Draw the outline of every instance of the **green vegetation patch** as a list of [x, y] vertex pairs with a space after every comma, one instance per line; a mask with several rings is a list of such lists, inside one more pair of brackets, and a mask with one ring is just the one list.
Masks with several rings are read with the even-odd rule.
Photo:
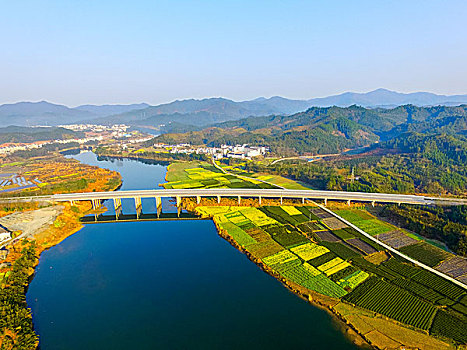
[[435, 266], [450, 256], [450, 254], [441, 249], [424, 242], [419, 243], [399, 248], [401, 252], [431, 267]]
[[344, 260], [348, 260], [355, 257], [360, 255], [360, 253], [349, 247], [343, 243], [339, 242], [330, 242], [324, 241], [320, 243], [320, 244], [325, 247]]
[[366, 272], [359, 270], [349, 275], [344, 278], [340, 279], [337, 283], [344, 288], [348, 288], [353, 289], [366, 280], [369, 276], [370, 275]]
[[[436, 304], [446, 304], [445, 296], [437, 292], [433, 289], [425, 286], [421, 284], [410, 279], [398, 278], [391, 281], [394, 284], [421, 297], [426, 300]], [[448, 302], [448, 304], [455, 302]]]
[[347, 291], [343, 288], [328, 278], [323, 274], [321, 274], [305, 282], [303, 286], [309, 289], [317, 292], [321, 294], [326, 295], [337, 298], [340, 298], [347, 294]]
[[264, 212], [267, 215], [273, 218], [279, 222], [283, 224], [291, 224], [295, 226], [299, 225], [301, 223], [305, 222], [309, 220], [306, 216], [302, 214], [298, 215], [289, 215], [285, 210], [280, 207], [274, 206], [268, 206], [266, 207], [261, 207], [260, 210]]
[[277, 241], [280, 244], [288, 248], [295, 246], [300, 244], [309, 242], [309, 239], [304, 236], [296, 231], [292, 231], [292, 232], [279, 233], [273, 236], [273, 239]]
[[442, 310], [438, 310], [433, 320], [432, 326], [429, 333], [453, 339], [463, 344], [467, 343], [467, 322], [464, 318], [460, 318], [453, 315], [447, 312]]
[[335, 213], [347, 220], [353, 223], [355, 223], [361, 221], [374, 219], [375, 218], [363, 210], [359, 210], [355, 209], [353, 210], [349, 209], [347, 210], [335, 210]]
[[435, 274], [426, 270], [420, 269], [420, 271], [412, 277], [413, 280], [442, 294], [446, 296], [452, 300], [457, 300], [463, 296], [466, 295], [466, 291], [462, 287], [458, 286], [442, 277]]
[[336, 230], [333, 230], [332, 233], [337, 236], [343, 240], [354, 238], [356, 237], [354, 233], [352, 230], [346, 229], [340, 229]]
[[294, 254], [287, 250], [284, 250], [280, 252], [270, 256], [263, 258], [263, 262], [267, 265], [282, 264], [292, 260], [298, 259], [298, 257]]
[[431, 304], [420, 299], [401, 288], [391, 284], [382, 280], [378, 280], [372, 287], [362, 293], [360, 292], [358, 287], [346, 296], [345, 300], [360, 307], [373, 311], [394, 319], [398, 321], [421, 329], [428, 330], [432, 319], [437, 309]]
[[319, 217], [314, 214], [311, 210], [312, 208], [316, 208], [317, 207], [302, 206], [300, 207], [296, 207], [299, 211], [309, 219], [309, 221], [315, 220], [319, 220]]
[[265, 257], [270, 256], [274, 254], [284, 250], [284, 247], [283, 247], [271, 239], [271, 240], [264, 242], [259, 242], [254, 244], [248, 245], [247, 250], [256, 257], [260, 259], [262, 259]]
[[220, 226], [227, 231], [230, 236], [239, 244], [244, 247], [257, 242], [254, 239], [243, 230], [237, 226], [232, 223], [228, 222], [224, 223], [221, 223]]

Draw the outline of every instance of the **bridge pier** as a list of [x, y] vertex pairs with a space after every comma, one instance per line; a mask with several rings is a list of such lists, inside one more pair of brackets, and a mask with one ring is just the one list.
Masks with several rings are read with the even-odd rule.
[[118, 220], [118, 218], [122, 211], [122, 207], [121, 200], [120, 198], [114, 198], [113, 201], [114, 208], [115, 210], [116, 220]]
[[238, 205], [242, 204], [241, 203], [241, 196], [238, 196]]
[[137, 219], [139, 219], [139, 217], [142, 211], [142, 202], [140, 197], [136, 197], [134, 198], [136, 213]]
[[283, 197], [280, 197], [280, 205], [283, 205]]
[[92, 206], [93, 210], [95, 210], [99, 208], [100, 208], [101, 204], [100, 200], [98, 199], [92, 199], [91, 202], [92, 202]]
[[176, 205], [178, 208], [181, 204], [181, 197], [180, 196], [176, 196]]
[[325, 198], [324, 201], [324, 206], [327, 206], [327, 198]]
[[261, 205], [262, 199], [260, 195], [259, 198], [259, 205]]
[[114, 198], [113, 201], [113, 203], [115, 211], [117, 211], [117, 209], [121, 208], [122, 204], [121, 203], [121, 199], [119, 198]]
[[197, 204], [199, 205], [201, 201], [201, 196], [196, 196]]
[[221, 196], [217, 196], [217, 201], [219, 205], [221, 202]]
[[75, 201], [73, 200], [71, 200], [69, 201], [71, 206], [74, 206], [75, 205]]
[[305, 204], [305, 199], [306, 198], [302, 197], [302, 204]]
[[372, 201], [371, 203], [373, 208], [375, 205], [375, 201]]
[[351, 199], [347, 200], [347, 205], [350, 206], [351, 204], [351, 200], [349, 200]]
[[120, 215], [122, 214], [122, 208], [121, 206], [119, 207], [116, 209], [115, 208], [115, 212], [116, 220], [118, 220]]
[[162, 204], [161, 197], [155, 197], [155, 204], [157, 216], [157, 218], [159, 218], [162, 208]]

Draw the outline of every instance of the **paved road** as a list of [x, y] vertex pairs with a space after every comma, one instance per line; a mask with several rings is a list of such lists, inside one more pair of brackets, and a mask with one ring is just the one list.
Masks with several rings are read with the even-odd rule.
[[448, 280], [465, 289], [467, 289], [467, 285], [445, 274], [422, 263], [404, 254], [367, 233], [353, 224], [341, 217], [337, 214], [325, 207], [316, 203], [313, 203], [316, 205], [356, 230], [366, 237], [375, 242], [384, 248], [412, 263], [422, 268], [431, 272]]

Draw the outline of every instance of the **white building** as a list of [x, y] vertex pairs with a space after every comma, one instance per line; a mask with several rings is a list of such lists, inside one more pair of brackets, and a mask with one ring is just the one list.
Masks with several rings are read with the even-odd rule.
[[0, 227], [0, 242], [10, 239], [11, 239], [11, 235], [10, 232], [7, 231]]

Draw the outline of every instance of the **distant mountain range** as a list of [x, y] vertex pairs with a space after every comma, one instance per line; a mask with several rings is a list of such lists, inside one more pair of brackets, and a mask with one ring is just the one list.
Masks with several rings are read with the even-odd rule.
[[114, 105], [104, 105], [100, 106], [94, 105], [85, 105], [72, 108], [62, 105], [55, 104], [44, 101], [39, 102], [22, 102], [11, 104], [0, 105], [0, 124], [6, 126], [10, 125], [25, 126], [35, 126], [39, 125], [50, 126], [64, 124], [78, 123], [84, 121], [124, 112], [148, 107], [148, 104]]
[[419, 107], [412, 105], [400, 106], [392, 109], [384, 108], [367, 108], [353, 105], [348, 107], [312, 107], [303, 112], [290, 115], [276, 115], [252, 117], [215, 124], [202, 129], [180, 133], [167, 133], [160, 135], [154, 140], [148, 141], [148, 145], [161, 142], [171, 144], [185, 142], [197, 145], [204, 144], [211, 146], [218, 146], [224, 144], [237, 144], [266, 145], [270, 147], [273, 152], [284, 155], [309, 154], [325, 154], [341, 152], [348, 149], [371, 145], [378, 141], [382, 142], [412, 134], [438, 135], [442, 134], [464, 139], [467, 134], [467, 105], [453, 107], [449, 106]]
[[418, 92], [405, 94], [383, 89], [379, 89], [366, 93], [358, 93], [348, 92], [327, 97], [304, 100], [294, 100], [276, 96], [269, 98], [259, 98], [249, 101], [236, 102], [225, 98], [211, 98], [199, 100], [189, 99], [153, 106], [144, 103], [127, 105], [85, 105], [72, 108], [46, 102], [22, 102], [11, 104], [0, 105], [0, 124], [5, 125], [21, 125], [25, 126], [42, 125], [54, 125], [86, 122], [111, 124], [116, 123], [123, 123], [141, 126], [158, 127], [162, 126], [162, 131], [171, 131], [171, 125], [177, 126], [178, 130], [182, 126], [186, 128], [203, 126], [226, 121], [236, 120], [251, 116], [288, 115], [303, 111], [311, 107], [327, 107], [331, 106], [346, 107], [353, 105], [357, 105], [369, 108], [383, 107], [390, 108], [403, 105], [428, 106], [440, 105], [451, 106], [467, 104], [467, 95], [440, 95], [424, 92]]

